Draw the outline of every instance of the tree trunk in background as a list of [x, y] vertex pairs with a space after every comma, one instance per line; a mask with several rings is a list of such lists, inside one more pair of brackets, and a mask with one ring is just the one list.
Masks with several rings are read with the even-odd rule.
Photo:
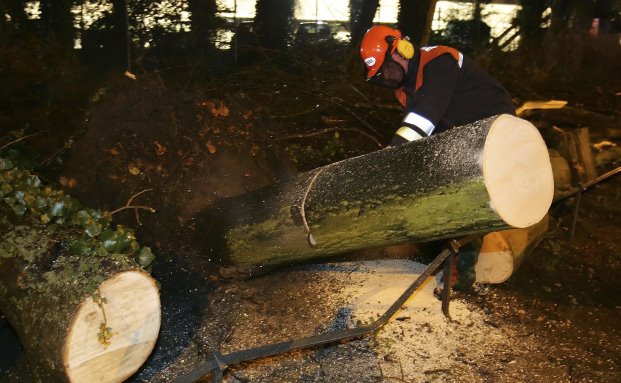
[[309, 260], [361, 249], [411, 242], [420, 242], [488, 232], [511, 227], [526, 227], [537, 223], [548, 211], [554, 192], [553, 177], [547, 148], [538, 130], [526, 121], [507, 114], [483, 120], [427, 138], [339, 162], [301, 174], [290, 181], [237, 197], [222, 200], [197, 216], [195, 224], [197, 241], [210, 261], [218, 261], [252, 273], [278, 265]]
[[2, 11], [9, 15], [10, 21], [3, 17], [0, 21], [0, 25], [4, 25], [6, 26], [10, 25], [14, 29], [22, 29], [26, 28], [27, 19], [25, 11], [25, 2], [21, 0], [2, 0], [0, 3], [0, 11]]
[[399, 3], [398, 28], [405, 36], [409, 36], [413, 43], [420, 47], [428, 44], [431, 32], [431, 28], [437, 0], [420, 0], [416, 1], [406, 0], [401, 0]]
[[214, 46], [216, 24], [215, 26], [215, 16], [217, 9], [217, 5], [215, 0], [188, 0], [188, 7], [191, 13], [191, 39], [192, 51], [200, 56]]
[[599, 5], [599, 1], [563, 0], [555, 0], [552, 4], [552, 8], [551, 31], [558, 33], [568, 30], [573, 30], [586, 33], [588, 30], [593, 14], [593, 10]]
[[100, 70], [132, 70], [133, 63], [131, 37], [132, 36], [128, 36], [129, 30], [129, 19], [128, 10], [126, 6], [126, 0], [111, 0], [112, 6], [112, 12], [106, 17], [99, 22], [103, 25], [98, 29], [93, 28], [81, 31], [82, 37], [82, 49], [80, 53], [90, 67]]
[[518, 20], [521, 32], [521, 44], [528, 46], [539, 46], [542, 41], [542, 33], [543, 31], [541, 27], [543, 10], [544, 11], [547, 7], [546, 3], [539, 0], [521, 0], [522, 9], [518, 14]]
[[574, 4], [575, 0], [553, 0], [551, 6], [552, 11], [551, 18], [551, 31], [558, 32], [567, 28]]
[[55, 43], [58, 48], [69, 51], [73, 51], [73, 17], [71, 13], [72, 0], [46, 0], [40, 2], [42, 29], [43, 36], [50, 38], [53, 43]]
[[11, 21], [16, 28], [24, 27], [24, 25], [27, 21], [27, 16], [25, 11], [25, 7], [26, 1], [22, 0], [5, 0], [5, 7], [7, 12], [11, 18]]
[[151, 352], [157, 339], [160, 325], [160, 309], [159, 292], [154, 280], [124, 255], [116, 254], [83, 256], [73, 254], [69, 245], [81, 235], [77, 230], [61, 225], [44, 225], [37, 219], [18, 219], [3, 201], [0, 208], [0, 309], [20, 338], [35, 381], [48, 382], [122, 382], [138, 370]]
[[470, 31], [471, 35], [470, 36], [470, 41], [472, 41], [474, 45], [480, 45], [482, 41], [481, 40], [483, 35], [481, 26], [483, 22], [482, 17], [482, 4], [481, 0], [474, 0], [472, 18], [474, 26]]
[[[128, 22], [129, 18], [126, 0], [111, 0], [113, 7], [112, 13], [110, 19], [109, 31], [105, 39], [104, 51], [108, 58], [114, 66], [121, 66], [128, 70], [132, 70], [131, 43], [131, 39], [128, 35], [129, 31], [129, 27]], [[96, 50], [97, 46], [92, 48]]]
[[357, 48], [366, 32], [371, 27], [379, 5], [379, 0], [350, 0], [351, 42], [352, 47]]
[[271, 51], [281, 52], [285, 51], [290, 40], [292, 33], [291, 27], [294, 14], [294, 0], [256, 0], [255, 30], [259, 43], [261, 47]]

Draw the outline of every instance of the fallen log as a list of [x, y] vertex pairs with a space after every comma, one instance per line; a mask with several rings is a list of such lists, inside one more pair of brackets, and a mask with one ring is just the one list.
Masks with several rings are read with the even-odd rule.
[[42, 185], [37, 177], [26, 171], [14, 168], [10, 161], [0, 158], [0, 223], [0, 309], [20, 339], [29, 363], [34, 381], [49, 382], [123, 382], [141, 367], [155, 345], [160, 325], [160, 308], [159, 291], [154, 279], [137, 264], [135, 256], [152, 259], [150, 251], [138, 246], [131, 231], [118, 225], [114, 231], [108, 228], [96, 211], [82, 208], [69, 197]]
[[138, 370], [152, 350], [158, 335], [160, 320], [159, 291], [153, 279], [125, 256], [120, 254], [97, 257], [83, 257], [71, 254], [64, 246], [78, 239], [80, 234], [55, 227], [45, 227], [33, 221], [27, 225], [10, 225], [4, 216], [0, 225], [3, 240], [0, 244], [0, 311], [4, 314], [22, 342], [34, 377], [39, 381], [100, 382], [121, 382]]
[[276, 265], [307, 260], [367, 248], [417, 241], [421, 242], [533, 225], [543, 218], [551, 204], [554, 190], [553, 177], [547, 147], [537, 129], [527, 121], [508, 115], [500, 115], [457, 128], [431, 137], [338, 162], [299, 175], [289, 181], [240, 196], [224, 199], [200, 213], [195, 219], [196, 237], [210, 260], [249, 272]]

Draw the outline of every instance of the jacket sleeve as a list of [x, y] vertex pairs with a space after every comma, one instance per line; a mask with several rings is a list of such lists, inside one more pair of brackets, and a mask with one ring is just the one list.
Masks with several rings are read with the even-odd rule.
[[447, 112], [454, 92], [457, 84], [460, 68], [456, 60], [452, 58], [449, 54], [443, 54], [425, 65], [423, 75], [423, 81], [421, 86], [415, 93], [410, 95], [402, 124], [402, 126], [410, 127], [416, 131], [421, 130], [427, 135], [431, 135]]

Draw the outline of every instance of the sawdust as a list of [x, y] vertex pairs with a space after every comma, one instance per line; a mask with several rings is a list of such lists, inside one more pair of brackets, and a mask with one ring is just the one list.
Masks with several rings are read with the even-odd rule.
[[[438, 379], [442, 376], [448, 377], [461, 364], [460, 357], [466, 350], [470, 359], [482, 358], [500, 348], [511, 348], [511, 335], [487, 322], [487, 316], [476, 307], [460, 299], [452, 300], [449, 307], [450, 318], [445, 317], [441, 309], [441, 302], [434, 292], [440, 283], [441, 273], [434, 277], [430, 277], [391, 320], [375, 336], [374, 348], [382, 374], [386, 380], [391, 377], [410, 381], [426, 381], [432, 377]], [[356, 270], [348, 276], [349, 281], [342, 293], [346, 298], [351, 309], [351, 325], [374, 321], [385, 312], [388, 308], [418, 276], [427, 266], [410, 260], [382, 260], [364, 262], [358, 265]]]

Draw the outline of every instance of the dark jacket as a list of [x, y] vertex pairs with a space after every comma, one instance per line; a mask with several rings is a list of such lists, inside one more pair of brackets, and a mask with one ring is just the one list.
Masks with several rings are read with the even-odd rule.
[[[395, 95], [406, 109], [402, 126], [409, 127], [422, 136], [439, 133], [455, 127], [471, 123], [495, 115], [505, 113], [515, 115], [515, 107], [507, 90], [496, 80], [471, 60], [453, 48], [443, 46], [421, 47], [409, 64], [408, 73], [404, 87], [396, 90]], [[393, 144], [409, 141], [396, 134]]]

